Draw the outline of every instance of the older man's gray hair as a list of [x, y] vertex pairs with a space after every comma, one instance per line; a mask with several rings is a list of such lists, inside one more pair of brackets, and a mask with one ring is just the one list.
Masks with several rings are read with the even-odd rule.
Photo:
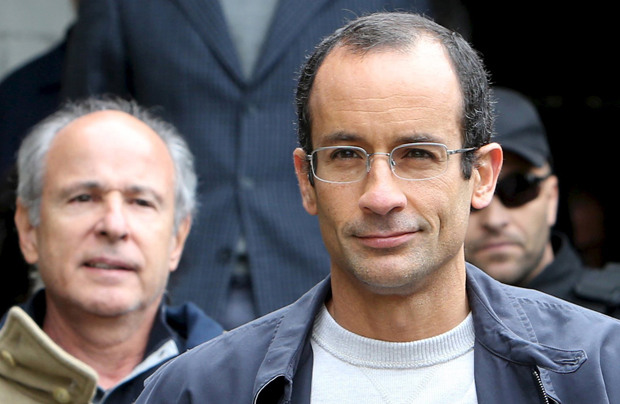
[[66, 103], [56, 112], [35, 126], [24, 139], [19, 149], [17, 158], [18, 180], [17, 195], [23, 205], [28, 209], [30, 222], [34, 226], [39, 225], [40, 215], [40, 205], [43, 187], [46, 157], [53, 140], [59, 131], [75, 120], [93, 112], [110, 110], [124, 112], [143, 122], [153, 130], [165, 143], [172, 158], [175, 170], [175, 207], [174, 222], [176, 230], [183, 219], [194, 215], [197, 209], [196, 193], [197, 183], [197, 177], [194, 168], [194, 158], [185, 141], [174, 126], [157, 117], [146, 109], [135, 102], [118, 98], [91, 98]]

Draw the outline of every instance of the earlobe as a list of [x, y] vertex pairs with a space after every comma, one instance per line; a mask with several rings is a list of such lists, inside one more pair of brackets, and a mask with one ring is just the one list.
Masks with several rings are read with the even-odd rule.
[[18, 198], [16, 205], [16, 211], [14, 219], [16, 227], [18, 232], [20, 248], [26, 262], [30, 264], [35, 264], [38, 260], [38, 253], [37, 240], [36, 227], [32, 226], [28, 214], [28, 210]]
[[300, 148], [295, 149], [293, 156], [294, 158], [294, 164], [299, 186], [303, 204], [304, 207], [309, 214], [313, 215], [317, 215], [316, 202], [316, 195], [314, 186], [311, 183], [309, 179], [312, 174], [309, 171], [308, 163], [306, 159], [306, 153]]
[[503, 158], [503, 153], [501, 148], [498, 143], [491, 143], [481, 147], [478, 151], [478, 160], [475, 168], [476, 176], [476, 181], [474, 185], [474, 190], [471, 204], [474, 209], [482, 209], [491, 203], [495, 190], [496, 183], [502, 166]]

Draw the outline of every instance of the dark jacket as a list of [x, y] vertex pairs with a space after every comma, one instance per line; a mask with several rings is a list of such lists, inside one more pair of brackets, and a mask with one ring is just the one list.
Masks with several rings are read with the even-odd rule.
[[[201, 343], [220, 335], [223, 331], [222, 327], [206, 315], [193, 304], [189, 303], [182, 306], [173, 307], [161, 306], [149, 338], [143, 362], [138, 365], [132, 374], [117, 386], [107, 391], [97, 390], [94, 402], [99, 403], [111, 403], [128, 404], [134, 401], [143, 388], [144, 380], [150, 375], [163, 363], [173, 357]], [[22, 307], [38, 326], [42, 326], [45, 313], [45, 291], [41, 290]], [[45, 389], [49, 387], [50, 379], [59, 384], [64, 379], [58, 375], [57, 377], [43, 370], [38, 371], [36, 367], [32, 369], [26, 368], [16, 373], [25, 374], [31, 373], [40, 377], [41, 385], [37, 387], [36, 382], [29, 380], [34, 389]], [[84, 381], [84, 375], [77, 372], [73, 381], [67, 380], [67, 390], [74, 388]], [[20, 364], [20, 352], [19, 347], [15, 346], [14, 363]], [[4, 326], [6, 315], [0, 322], [0, 329]], [[62, 349], [56, 346], [52, 346], [53, 350]]]
[[620, 319], [620, 303], [602, 293], [598, 286], [603, 289], [606, 285], [611, 288], [620, 289], [620, 272], [611, 269], [607, 271], [599, 268], [586, 267], [567, 237], [562, 233], [554, 232], [551, 238], [554, 252], [554, 260], [537, 276], [524, 286], [541, 291], [579, 305], [616, 317]]
[[[544, 394], [551, 402], [568, 403], [620, 403], [620, 321], [534, 290], [518, 288], [499, 283], [475, 267], [467, 265], [467, 291], [475, 329], [474, 366], [478, 403], [545, 403]], [[291, 305], [228, 333], [180, 356], [159, 369], [148, 381], [137, 403], [310, 403], [312, 356], [310, 337], [314, 316], [331, 292], [329, 277]]]

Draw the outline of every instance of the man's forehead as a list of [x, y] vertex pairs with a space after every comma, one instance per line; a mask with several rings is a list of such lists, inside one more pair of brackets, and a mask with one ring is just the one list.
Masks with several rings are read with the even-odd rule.
[[[374, 133], [388, 131], [397, 136], [420, 136], [424, 134], [453, 133], [460, 137], [462, 109], [462, 98], [459, 82], [448, 58], [440, 45], [434, 42], [424, 41], [414, 48], [406, 50], [384, 50], [363, 54], [352, 53], [346, 48], [335, 49], [319, 71], [309, 103], [312, 120], [313, 143], [318, 141], [317, 136], [329, 136], [333, 133], [346, 132], [356, 134], [361, 132]], [[440, 141], [434, 137], [431, 141]], [[389, 124], [389, 129], [384, 125]]]
[[461, 103], [460, 91], [453, 91], [460, 88], [460, 83], [447, 53], [441, 44], [434, 40], [420, 40], [415, 46], [404, 49], [392, 49], [388, 48], [375, 50], [364, 53], [357, 53], [344, 46], [337, 47], [328, 54], [318, 70], [310, 97], [311, 107], [316, 95], [328, 92], [334, 93], [334, 89], [343, 89], [349, 94], [354, 94], [358, 89], [362, 90], [371, 87], [377, 92], [377, 99], [395, 92], [401, 92], [405, 96], [425, 96], [426, 92], [443, 93], [447, 97], [451, 97], [454, 102]]
[[110, 148], [119, 148], [126, 147], [135, 149], [136, 154], [145, 149], [149, 149], [153, 152], [167, 154], [170, 158], [170, 154], [166, 144], [152, 128], [137, 118], [121, 111], [113, 110], [104, 110], [90, 113], [75, 119], [59, 131], [52, 142], [50, 152], [57, 148], [67, 148], [79, 151], [95, 146]]
[[46, 178], [53, 174], [56, 182], [82, 183], [93, 181], [119, 188], [135, 180], [139, 184], [152, 184], [161, 183], [167, 186], [174, 180], [174, 164], [168, 148], [162, 139], [149, 127], [141, 121], [121, 111], [97, 111], [77, 119], [59, 132], [53, 141], [46, 158]]

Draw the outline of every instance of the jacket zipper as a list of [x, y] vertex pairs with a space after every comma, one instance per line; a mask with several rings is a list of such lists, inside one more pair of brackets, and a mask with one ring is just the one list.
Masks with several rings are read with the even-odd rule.
[[535, 369], [534, 368], [533, 373], [538, 383], [538, 385], [542, 394], [544, 401], [545, 404], [550, 404], [548, 397], [546, 393], [545, 389], [538, 371]]

